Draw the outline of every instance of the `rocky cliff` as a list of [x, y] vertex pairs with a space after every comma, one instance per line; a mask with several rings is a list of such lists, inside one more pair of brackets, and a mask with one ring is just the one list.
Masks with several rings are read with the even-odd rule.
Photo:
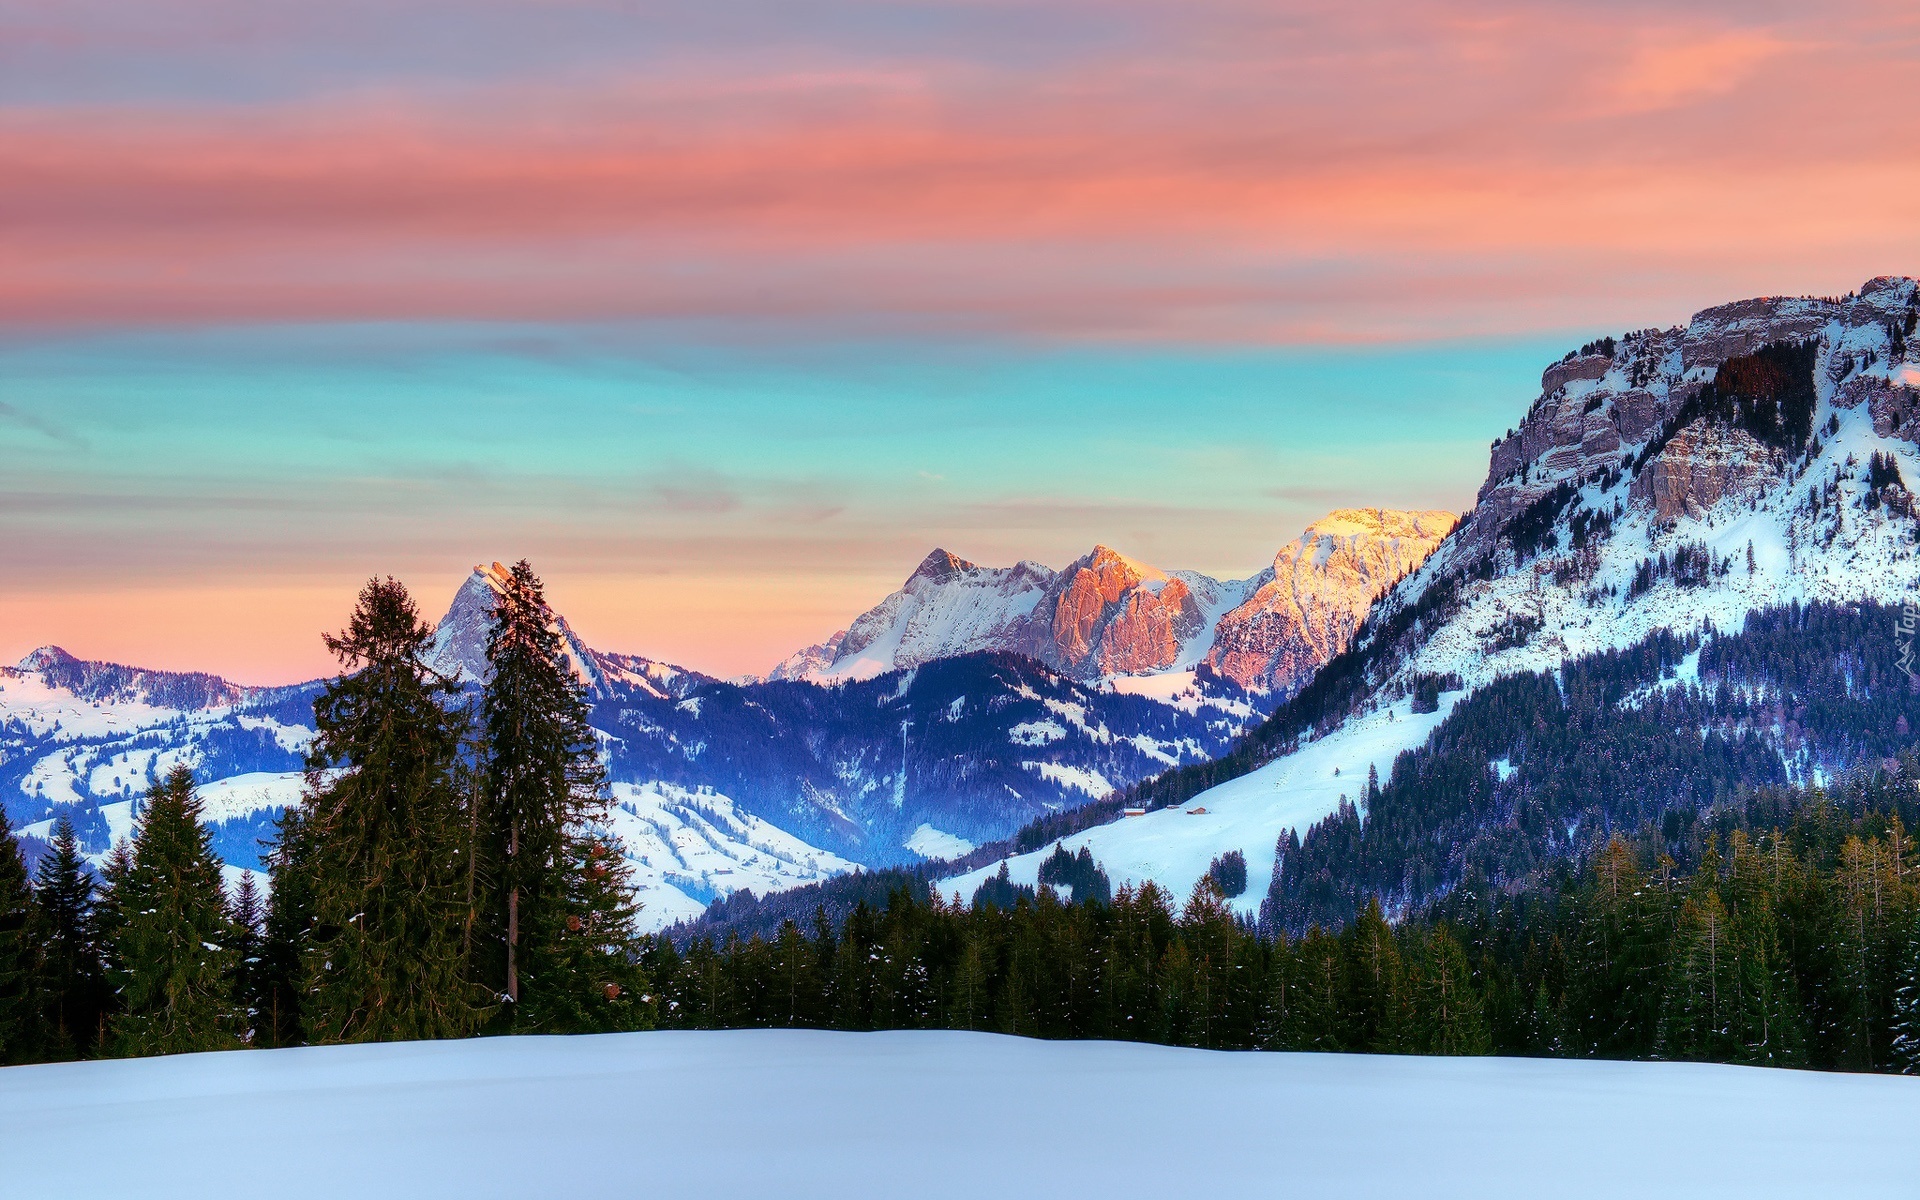
[[1847, 297], [1762, 297], [1702, 310], [1683, 326], [1635, 331], [1590, 343], [1545, 369], [1539, 394], [1519, 424], [1493, 443], [1487, 479], [1458, 533], [1385, 601], [1380, 620], [1402, 613], [1393, 670], [1399, 674], [1456, 674], [1468, 682], [1558, 662], [1567, 655], [1629, 644], [1657, 629], [1736, 628], [1749, 610], [1789, 601], [1898, 600], [1916, 588], [1912, 502], [1905, 489], [1920, 467], [1920, 291], [1912, 279], [1881, 276]]
[[1290, 691], [1342, 649], [1379, 596], [1423, 561], [1457, 525], [1456, 515], [1443, 511], [1407, 512], [1379, 509], [1339, 510], [1318, 521], [1277, 554], [1272, 567], [1255, 578], [1249, 598], [1220, 619], [1206, 661], [1216, 671], [1249, 689]]

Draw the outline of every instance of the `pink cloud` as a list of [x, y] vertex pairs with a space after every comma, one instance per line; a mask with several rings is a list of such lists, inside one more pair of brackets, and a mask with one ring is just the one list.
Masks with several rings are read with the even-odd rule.
[[[1891, 268], [1916, 247], [1912, 207], [1920, 135], [1878, 115], [1899, 111], [1917, 79], [1911, 56], [1877, 30], [1905, 19], [1864, 5], [1804, 24], [1742, 25], [1736, 10], [1631, 19], [1577, 6], [1425, 6], [1349, 11], [1217, 3], [1119, 6], [1114, 18], [1163, 39], [1098, 42], [1044, 63], [794, 45], [690, 51], [662, 63], [426, 84], [390, 81], [256, 104], [18, 105], [0, 112], [0, 247], [8, 256], [0, 318], [18, 322], [370, 317], [649, 318], [865, 324], [1033, 335], [1266, 341], [1425, 336], [1554, 326], [1752, 290], [1830, 289]], [[1094, 22], [1105, 9], [1064, 5], [1050, 11]]]

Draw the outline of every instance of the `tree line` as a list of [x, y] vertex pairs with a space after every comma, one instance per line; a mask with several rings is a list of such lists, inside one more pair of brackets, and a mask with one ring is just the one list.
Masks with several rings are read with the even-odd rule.
[[979, 1029], [1050, 1038], [1118, 1038], [1210, 1048], [1688, 1060], [1883, 1071], [1920, 1072], [1920, 862], [1897, 814], [1869, 810], [1856, 816], [1816, 793], [1785, 826], [1756, 836], [1736, 827], [1723, 843], [1709, 823], [1696, 867], [1683, 871], [1654, 838], [1611, 838], [1583, 867], [1510, 893], [1472, 880], [1437, 903], [1393, 923], [1374, 899], [1337, 931], [1315, 924], [1298, 936], [1236, 916], [1209, 874], [1180, 908], [1154, 883], [1076, 902], [991, 879], [972, 905], [903, 885], [882, 905], [859, 903], [842, 922], [785, 920], [774, 936], [651, 940], [642, 960], [658, 994], [658, 1024], [671, 1028]]
[[487, 1032], [575, 1032], [644, 1028], [652, 1012], [639, 962], [629, 867], [609, 827], [608, 794], [586, 702], [535, 574], [521, 561], [499, 594], [486, 648], [490, 672], [476, 699], [423, 661], [432, 635], [403, 586], [390, 578], [368, 582], [344, 631], [325, 640], [343, 667], [316, 702], [302, 804], [283, 813], [270, 855], [271, 893], [263, 897], [250, 872], [228, 894], [188, 767], [179, 764], [149, 789], [131, 838], [114, 845], [96, 877], [63, 819], [30, 879], [17, 842], [0, 812], [0, 1061], [170, 1053], [256, 1046], [454, 1037]]

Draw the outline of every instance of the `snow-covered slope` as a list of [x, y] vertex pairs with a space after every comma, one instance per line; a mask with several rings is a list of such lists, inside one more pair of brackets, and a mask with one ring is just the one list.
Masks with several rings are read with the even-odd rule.
[[[1257, 918], [1266, 880], [1273, 874], [1277, 839], [1289, 829], [1303, 831], [1344, 802], [1362, 803], [1370, 771], [1386, 779], [1398, 754], [1423, 743], [1451, 711], [1458, 694], [1443, 696], [1436, 712], [1414, 713], [1408, 700], [1348, 722], [1336, 731], [1231, 782], [1212, 788], [1187, 804], [1167, 807], [1090, 828], [1042, 849], [1005, 859], [1011, 883], [1036, 886], [1040, 862], [1062, 844], [1070, 854], [1086, 848], [1116, 887], [1152, 881], [1184, 899], [1218, 856], [1233, 849], [1243, 852], [1251, 887], [1228, 904], [1243, 915]], [[938, 892], [968, 901], [980, 885], [1003, 865], [998, 862], [937, 882]]]
[[[0, 1069], [0, 1143], [9, 1195], [73, 1200], [253, 1195], [300, 1198], [747, 1197], [813, 1198], [1034, 1196], [1150, 1200], [1198, 1195], [1456, 1198], [1742, 1197], [1908, 1197], [1914, 1193], [1907, 1145], [1920, 1114], [1920, 1079], [1688, 1064], [1211, 1052], [1129, 1043], [1039, 1041], [963, 1032], [849, 1033], [759, 1030], [475, 1040], [252, 1051]], [[659, 1153], [622, 1153], [603, 1144], [628, 1135]]]
[[612, 828], [624, 844], [632, 867], [636, 894], [642, 905], [640, 926], [649, 933], [698, 916], [714, 898], [745, 888], [759, 895], [815, 882], [858, 868], [856, 864], [808, 844], [764, 820], [741, 811], [731, 798], [708, 789], [692, 791], [668, 783], [614, 783]]
[[1080, 678], [1113, 678], [1189, 670], [1202, 663], [1245, 690], [1286, 693], [1342, 647], [1375, 598], [1420, 562], [1454, 524], [1451, 513], [1407, 513], [1374, 509], [1338, 511], [1322, 519], [1277, 554], [1274, 565], [1250, 580], [1222, 581], [1191, 571], [1165, 572], [1100, 545], [1059, 572], [1029, 561], [1007, 568], [980, 567], [936, 548], [899, 589], [827, 642], [801, 650], [774, 668], [769, 678], [827, 683], [862, 678], [965, 653], [993, 650], [1021, 654]]
[[[1875, 601], [1896, 606], [1920, 596], [1920, 523], [1909, 487], [1920, 477], [1920, 298], [1911, 279], [1880, 278], [1842, 299], [1760, 299], [1704, 310], [1683, 327], [1641, 331], [1591, 344], [1548, 368], [1526, 418], [1496, 442], [1477, 506], [1431, 554], [1370, 611], [1342, 667], [1358, 685], [1345, 710], [1293, 717], [1296, 732], [1269, 739], [1278, 757], [1250, 774], [1189, 798], [1180, 807], [1091, 829], [1067, 840], [1069, 850], [1085, 845], [1118, 882], [1152, 878], [1183, 896], [1217, 853], [1245, 852], [1252, 886], [1240, 907], [1255, 910], [1282, 830], [1302, 833], [1361, 789], [1328, 787], [1324, 764], [1371, 760], [1384, 780], [1397, 752], [1420, 747], [1446, 710], [1409, 721], [1411, 693], [1444, 680], [1450, 700], [1505, 675], [1556, 668], [1570, 658], [1637, 645], [1654, 632], [1738, 631], [1749, 613], [1799, 602]], [[1015, 881], [1032, 882], [1038, 855], [1009, 863]], [[997, 865], [942, 884], [966, 893]], [[1764, 735], [1789, 739], [1784, 720]]]

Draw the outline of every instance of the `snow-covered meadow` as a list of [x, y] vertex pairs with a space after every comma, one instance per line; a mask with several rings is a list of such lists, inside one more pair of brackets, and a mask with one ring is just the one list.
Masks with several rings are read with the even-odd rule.
[[807, 1031], [732, 1031], [502, 1039], [232, 1053], [0, 1069], [0, 1175], [7, 1197], [514, 1197], [1130, 1197], [1239, 1196], [1464, 1197], [1863, 1197], [1915, 1195], [1911, 1134], [1920, 1124], [1920, 1080], [1701, 1065], [1206, 1052], [1136, 1044], [1037, 1041], [957, 1032], [850, 1034]]

